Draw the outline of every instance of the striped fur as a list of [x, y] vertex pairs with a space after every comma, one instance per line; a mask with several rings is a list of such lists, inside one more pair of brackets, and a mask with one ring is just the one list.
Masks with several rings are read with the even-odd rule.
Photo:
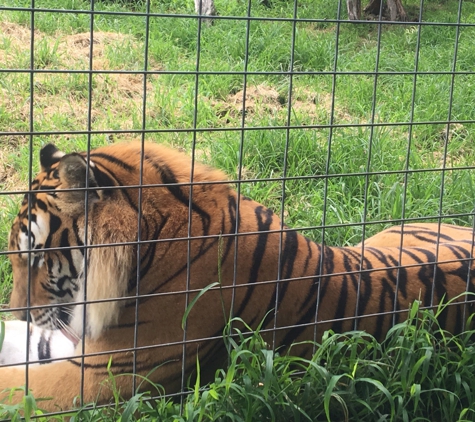
[[[474, 232], [472, 228], [458, 226], [446, 224], [430, 223], [410, 223], [403, 226], [395, 226], [388, 228], [364, 241], [365, 247], [421, 247], [428, 246], [432, 247], [438, 244], [452, 243], [462, 240], [466, 242], [470, 245], [475, 241]], [[361, 247], [364, 243], [362, 242], [356, 246]]]
[[[222, 285], [206, 292], [194, 305], [187, 322], [184, 368], [187, 376], [193, 372], [199, 355], [203, 379], [209, 379], [227, 354], [220, 336], [230, 311], [254, 327], [268, 314], [263, 327], [271, 344], [275, 325], [275, 347], [286, 346], [298, 341], [319, 338], [325, 330], [343, 331], [357, 328], [382, 338], [393, 322], [392, 311], [396, 302], [396, 321], [402, 320], [410, 303], [419, 298], [428, 306], [438, 303], [443, 297], [452, 298], [467, 290], [473, 291], [472, 230], [455, 229], [449, 241], [435, 246], [429, 241], [419, 243], [415, 240], [401, 250], [397, 241], [388, 246], [374, 238], [361, 247], [338, 248], [316, 244], [294, 230], [286, 228], [272, 211], [246, 197], [241, 197], [227, 184], [221, 172], [196, 164], [193, 170], [194, 187], [190, 188], [191, 161], [183, 155], [159, 145], [146, 144], [143, 153], [139, 143], [113, 145], [90, 151], [88, 164], [86, 154], [63, 154], [50, 145], [41, 151], [42, 170], [33, 183], [34, 194], [29, 197], [32, 218], [28, 223], [28, 196], [12, 226], [9, 243], [11, 254], [14, 276], [14, 287], [10, 303], [19, 318], [24, 317], [27, 297], [27, 276], [31, 273], [30, 292], [31, 316], [36, 324], [46, 329], [60, 329], [68, 336], [81, 339], [75, 353], [87, 352], [95, 355], [29, 368], [29, 386], [37, 397], [54, 397], [41, 405], [49, 409], [71, 408], [75, 396], [80, 394], [82, 370], [84, 365], [83, 401], [108, 402], [111, 391], [101, 383], [107, 376], [107, 364], [112, 357], [111, 372], [149, 374], [151, 380], [165, 386], [168, 393], [181, 389], [183, 341], [182, 319], [186, 305], [202, 289], [219, 280]], [[24, 384], [25, 368], [0, 368], [0, 390]], [[464, 308], [455, 305], [441, 315], [441, 325], [456, 332], [463, 324]], [[125, 399], [132, 394], [132, 377], [125, 376], [115, 379]], [[310, 346], [302, 346], [291, 351], [303, 355], [310, 353]], [[81, 301], [94, 301], [84, 309]], [[86, 200], [84, 189], [90, 187]]]

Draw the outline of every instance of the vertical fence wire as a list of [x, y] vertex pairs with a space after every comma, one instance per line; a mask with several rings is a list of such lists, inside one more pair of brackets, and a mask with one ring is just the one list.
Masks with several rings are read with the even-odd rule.
[[[325, 169], [325, 174], [329, 174], [330, 170], [330, 164], [332, 148], [333, 134], [333, 127], [335, 116], [335, 104], [336, 100], [335, 95], [337, 83], [338, 57], [340, 33], [340, 20], [343, 0], [339, 0], [337, 12], [337, 20], [335, 32], [335, 53], [332, 67], [331, 102], [327, 146], [327, 151]], [[320, 253], [318, 269], [316, 276], [318, 277], [317, 298], [315, 307], [314, 330], [313, 339], [315, 343], [318, 339], [319, 329], [318, 323], [321, 291], [321, 283], [325, 260], [325, 236], [327, 212], [328, 208], [327, 198], [329, 186], [329, 178], [324, 178], [322, 195], [323, 199], [322, 210], [322, 214], [320, 244]], [[311, 352], [315, 353], [316, 347], [314, 345]]]
[[[188, 218], [187, 232], [188, 230], [187, 251], [186, 289], [187, 292], [190, 290], [191, 279], [192, 253], [192, 242], [193, 236], [192, 232], [193, 226], [193, 183], [195, 172], [195, 166], [198, 122], [198, 97], [200, 77], [201, 47], [202, 25], [203, 25], [202, 10], [203, 4], [200, 0], [197, 23], [196, 57], [194, 90], [193, 111], [193, 125], [191, 149], [191, 166], [189, 178]], [[181, 391], [185, 391], [186, 381], [186, 374], [185, 365], [187, 354], [187, 329], [188, 323], [185, 319], [183, 326], [182, 366], [181, 371]], [[185, 306], [183, 311], [185, 313], [190, 303], [190, 295], [186, 292], [185, 299]], [[180, 402], [182, 412], [183, 410], [183, 400], [184, 396], [182, 396]]]
[[[367, 151], [366, 170], [363, 197], [362, 230], [362, 239], [365, 239], [366, 235], [366, 227], [368, 208], [368, 193], [370, 181], [371, 163], [373, 147], [373, 140], [375, 136], [374, 132], [375, 128], [374, 125], [376, 116], [378, 76], [380, 61], [382, 27], [381, 22], [377, 26], [377, 46], [375, 63], [373, 88], [371, 110], [369, 133], [369, 139]], [[358, 277], [358, 282], [356, 294], [355, 309], [355, 317], [358, 317], [359, 313], [359, 307], [361, 290], [362, 274], [360, 273]], [[358, 330], [358, 318], [355, 318], [353, 329]], [[364, 254], [361, 254], [360, 267], [363, 268]], [[382, 22], [382, 6], [379, 12], [379, 21]]]
[[[248, 0], [246, 9], [246, 15], [248, 19], [246, 21], [245, 41], [244, 50], [243, 73], [242, 79], [243, 83], [242, 98], [240, 142], [239, 142], [237, 178], [238, 181], [242, 180], [244, 146], [245, 142], [246, 110], [246, 100], [248, 80], [249, 53], [249, 49], [251, 22], [252, 1]], [[239, 244], [238, 239], [240, 215], [241, 195], [241, 183], [239, 182], [236, 185], [237, 195], [235, 213], [235, 219], [236, 223], [234, 228], [234, 232], [236, 235], [234, 241], [234, 251], [233, 262], [234, 264], [232, 285], [235, 287], [237, 282], [239, 261], [238, 260]], [[229, 316], [223, 315], [229, 319], [229, 326], [228, 331], [232, 332], [233, 328], [233, 324], [235, 301], [235, 288], [233, 288], [232, 293], [229, 311]], [[217, 258], [221, 261], [221, 256]], [[221, 274], [218, 275], [221, 279]]]
[[[90, 156], [92, 136], [93, 93], [94, 67], [94, 11], [95, 1], [91, 0], [90, 6], [91, 10], [89, 28], [89, 40], [88, 81], [87, 116], [87, 137], [86, 160], [86, 170], [84, 200], [84, 245], [89, 246], [89, 239], [92, 239], [91, 232], [89, 226], [90, 222], [89, 215], [89, 183], [90, 179], [89, 174], [93, 172], [90, 163]], [[81, 383], [79, 391], [80, 395], [80, 406], [84, 405], [83, 401], [85, 385], [85, 379], [84, 375], [85, 369], [87, 320], [88, 274], [88, 265], [90, 252], [86, 247], [84, 250], [83, 266], [84, 288], [82, 301], [87, 304], [83, 306], [82, 319], [81, 363]]]
[[[30, 135], [28, 136], [30, 153], [28, 159], [29, 168], [28, 171], [28, 183], [31, 187], [33, 180], [33, 150], [34, 116], [34, 91], [35, 87], [34, 74], [33, 70], [35, 65], [35, 38], [34, 34], [35, 22], [35, 16], [33, 11], [30, 17], [31, 32], [30, 33], [30, 68], [29, 79], [30, 93], [29, 98], [30, 102], [29, 107], [29, 123]], [[27, 279], [27, 293], [26, 304], [27, 310], [31, 305], [31, 265], [29, 265], [32, 259], [32, 239], [28, 236], [28, 249], [27, 256], [28, 260]], [[32, 214], [32, 195], [28, 193], [28, 230], [31, 234]], [[26, 363], [25, 380], [25, 389], [29, 389], [29, 365]], [[26, 360], [28, 361], [29, 357], [30, 343], [30, 337], [27, 335], [26, 344]], [[29, 329], [32, 322], [30, 313], [26, 311], [27, 328]], [[35, 0], [31, 0], [31, 5], [34, 10]]]
[[[455, 30], [454, 51], [452, 61], [452, 66], [450, 78], [449, 96], [448, 103], [447, 121], [450, 122], [452, 118], [453, 101], [455, 78], [455, 73], [457, 66], [457, 56], [458, 50], [461, 18], [462, 6], [462, 0], [459, 0], [458, 6], [457, 19], [458, 25], [455, 26]], [[443, 214], [443, 202], [446, 182], [447, 164], [447, 156], [449, 140], [450, 128], [451, 124], [447, 123], [445, 130], [445, 137], [443, 149], [442, 162], [440, 172], [441, 178], [439, 198], [439, 216], [438, 220], [439, 228], [439, 233]], [[431, 306], [433, 306], [434, 298], [434, 293], [436, 288], [437, 266], [435, 263], [433, 267], [433, 272], [431, 292]], [[439, 245], [440, 241], [436, 243], [435, 258], [435, 262], [439, 262], [439, 254], [440, 250]]]
[[[275, 289], [275, 307], [273, 327], [273, 335], [272, 348], [275, 349], [276, 345], [276, 336], [278, 324], [279, 302], [280, 304], [281, 285], [283, 265], [283, 247], [285, 211], [286, 193], [286, 182], [288, 167], [288, 157], [290, 141], [290, 128], [293, 92], [293, 88], [295, 44], [298, 9], [298, 0], [294, 0], [293, 11], [292, 30], [290, 44], [291, 51], [290, 52], [288, 86], [288, 93], [286, 123], [287, 128], [285, 131], [285, 144], [283, 156], [282, 171], [281, 193], [280, 216], [281, 221], [280, 228], [278, 255], [277, 281]], [[285, 286], [283, 290], [285, 291]]]
[[[150, 4], [151, 0], [146, 0], [146, 7], [145, 26], [144, 49], [143, 84], [142, 118], [141, 125], [143, 131], [141, 135], [141, 154], [139, 174], [139, 185], [143, 185], [143, 178], [145, 154], [145, 130], [147, 126], [146, 112], [147, 110], [147, 79], [149, 48], [150, 26]], [[142, 204], [143, 188], [139, 187], [137, 197], [138, 205], [137, 229], [136, 274], [136, 284], [135, 317], [133, 347], [136, 350], [138, 346], [139, 314], [140, 294], [141, 263], [142, 263], [141, 255], [142, 247], [142, 229], [143, 209]], [[137, 374], [137, 353], [133, 354], [133, 374]], [[132, 386], [132, 395], [136, 390], [137, 378], [134, 376]]]
[[[403, 187], [401, 205], [401, 225], [404, 229], [406, 210], [407, 192], [408, 186], [411, 149], [413, 141], [413, 127], [415, 108], [417, 74], [419, 70], [420, 47], [421, 37], [421, 26], [418, 26], [417, 31], [417, 36], [414, 57], [414, 73], [412, 79], [411, 103], [409, 119], [406, 156], [405, 157], [403, 180]], [[393, 315], [392, 322], [394, 325], [398, 321], [399, 315], [397, 312], [397, 297], [399, 293], [401, 272], [399, 268], [396, 275], [395, 294], [393, 304], [393, 310], [395, 311]], [[400, 249], [398, 262], [401, 262], [402, 256], [403, 236], [401, 236], [399, 245]], [[424, 5], [424, 0], [421, 0], [419, 12], [419, 22], [422, 21], [422, 13]]]

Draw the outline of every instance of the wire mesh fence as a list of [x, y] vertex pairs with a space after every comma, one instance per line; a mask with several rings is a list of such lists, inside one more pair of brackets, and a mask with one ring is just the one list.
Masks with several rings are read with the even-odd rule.
[[[21, 361], [8, 357], [0, 371], [1, 388], [26, 384], [42, 394], [63, 396], [57, 403], [65, 411], [72, 405], [72, 399], [108, 401], [110, 388], [96, 388], [109, 372], [141, 374], [166, 387], [171, 396], [185, 392], [199, 355], [204, 380], [209, 380], [228, 355], [222, 333], [244, 328], [239, 317], [255, 329], [259, 324], [271, 349], [305, 340], [319, 341], [326, 328], [340, 331], [364, 329], [379, 338], [408, 311], [407, 301], [422, 297], [422, 306], [433, 307], [442, 299], [472, 290], [472, 250], [475, 164], [473, 140], [475, 85], [473, 42], [475, 7], [474, 2], [409, 0], [404, 4], [407, 21], [388, 21], [385, 9], [362, 20], [348, 20], [346, 3], [325, 1], [221, 2], [206, 6], [206, 16], [194, 12], [204, 6], [186, 1], [99, 2], [46, 0], [25, 2], [10, 0], [0, 4], [0, 106], [1, 178], [2, 300], [16, 315], [37, 331], [27, 337], [24, 326], [7, 325], [4, 354], [26, 353]], [[432, 250], [405, 252], [399, 247], [407, 246], [399, 230], [394, 238], [374, 239], [365, 254], [365, 240], [393, 225], [434, 222], [433, 226], [418, 226], [417, 246]], [[463, 327], [468, 308], [455, 308], [442, 318], [451, 330]], [[123, 375], [116, 383], [127, 397], [143, 384], [142, 379]], [[293, 349], [302, 356], [316, 350], [313, 345]], [[457, 246], [447, 247], [439, 239], [450, 239]], [[156, 146], [165, 143], [183, 155]], [[54, 365], [31, 366], [59, 358]], [[8, 239], [20, 202], [22, 207]], [[414, 287], [408, 286], [413, 278], [421, 281]]]

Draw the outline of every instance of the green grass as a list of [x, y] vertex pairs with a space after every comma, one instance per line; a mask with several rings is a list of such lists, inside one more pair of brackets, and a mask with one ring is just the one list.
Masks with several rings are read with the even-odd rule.
[[[190, 151], [195, 140], [200, 160], [225, 170], [232, 179], [255, 180], [241, 185], [241, 192], [284, 214], [287, 225], [303, 229], [306, 235], [320, 242], [322, 224], [336, 226], [325, 230], [326, 244], [345, 245], [361, 242], [363, 221], [371, 223], [365, 230], [368, 237], [402, 218], [430, 221], [442, 216], [445, 222], [471, 226], [475, 194], [475, 124], [475, 74], [439, 74], [452, 71], [471, 72], [475, 69], [474, 28], [440, 25], [457, 21], [458, 2], [425, 2], [423, 20], [439, 25], [383, 25], [379, 34], [377, 25], [326, 22], [337, 17], [336, 3], [323, 0], [299, 0], [298, 17], [319, 18], [319, 22], [297, 22], [293, 70], [306, 73], [292, 76], [263, 73], [290, 71], [293, 27], [289, 21], [250, 21], [247, 63], [246, 56], [247, 21], [223, 19], [201, 28], [199, 71], [240, 72], [247, 70], [261, 73], [247, 76], [245, 127], [255, 128], [242, 133], [242, 93], [244, 78], [241, 74], [200, 75], [197, 84], [195, 74], [157, 74], [147, 76], [146, 128], [171, 131], [147, 134], [148, 139]], [[66, 73], [36, 73], [31, 88], [29, 73], [0, 72], [0, 132], [10, 133], [0, 139], [0, 190], [9, 192], [28, 187], [30, 139], [15, 132], [29, 131], [31, 90], [34, 130], [42, 132], [100, 130], [142, 130], [143, 76], [119, 73], [144, 69], [145, 17], [129, 15], [96, 14], [94, 18], [94, 69], [118, 71], [108, 74]], [[434, 385], [434, 402], [427, 399], [431, 387], [390, 387], [371, 362], [383, 359], [383, 347], [360, 334], [350, 334], [342, 344], [349, 349], [360, 342], [375, 355], [358, 355], [358, 377], [380, 380], [393, 398], [391, 406], [379, 384], [351, 379], [354, 368], [347, 361], [347, 372], [332, 372], [326, 367], [300, 361], [294, 364], [320, 374], [320, 394], [303, 384], [296, 390], [319, 398], [321, 413], [310, 418], [325, 418], [325, 391], [331, 381], [348, 389], [329, 398], [332, 411], [342, 419], [346, 407], [355, 418], [364, 413], [363, 399], [348, 400], [361, 391], [372, 397], [371, 410], [382, 406], [380, 420], [410, 420], [414, 414], [429, 403], [447, 402], [446, 413], [458, 403], [473, 403], [456, 388], [467, 389], [471, 382], [452, 374], [454, 384]], [[198, 21], [189, 18], [175, 19], [172, 14], [194, 14], [192, 0], [151, 1], [151, 13], [171, 15], [150, 17], [148, 70], [195, 72], [196, 68]], [[90, 65], [88, 37], [91, 24], [89, 14], [36, 12], [35, 21], [34, 69], [87, 71]], [[212, 389], [189, 398], [182, 420], [195, 420], [192, 412], [213, 409], [225, 419], [224, 412], [247, 411], [235, 419], [244, 421], [257, 412], [272, 421], [271, 413], [296, 419], [301, 405], [277, 395], [279, 390], [291, 397], [291, 386], [276, 386], [274, 400], [284, 406], [267, 409], [269, 395], [250, 404], [244, 380], [230, 400], [223, 373]], [[30, 11], [0, 11], [0, 69], [30, 69]], [[33, 137], [33, 175], [38, 169], [37, 157], [41, 146], [52, 141], [66, 151], [86, 149], [88, 139], [85, 134], [39, 135]], [[19, 194], [0, 195], [0, 250], [6, 250], [9, 227], [21, 201]], [[293, 1], [274, 0], [271, 9], [253, 0], [252, 17], [292, 18]], [[95, 11], [145, 12], [145, 1], [95, 1]], [[91, 10], [87, 0], [36, 0], [36, 8]], [[5, 256], [0, 256], [0, 303], [7, 303], [11, 286], [11, 269]], [[216, 0], [220, 16], [246, 16], [245, 2]], [[433, 414], [436, 420], [474, 419], [473, 408], [465, 404], [449, 416]], [[130, 134], [92, 135], [92, 147], [134, 137]], [[475, 3], [463, 2], [461, 21], [471, 23], [475, 17]], [[160, 402], [158, 409], [170, 418], [180, 410], [173, 402]], [[3, 4], [12, 7], [31, 7], [28, 0], [6, 0]], [[257, 359], [268, 358], [268, 352], [255, 348], [259, 341], [249, 347]], [[194, 127], [205, 129], [227, 128], [231, 131], [175, 132]], [[271, 356], [279, 368], [291, 365], [281, 356]], [[404, 4], [413, 13], [420, 1], [408, 0]], [[89, 83], [92, 87], [92, 113], [88, 119]], [[224, 400], [219, 404], [212, 402], [214, 390]], [[456, 122], [449, 127], [431, 122], [449, 120]], [[440, 358], [457, 361], [448, 351]], [[288, 381], [291, 372], [274, 376]], [[358, 74], [328, 74], [334, 70]], [[394, 125], [412, 120], [418, 125]], [[306, 179], [281, 181], [284, 176]], [[457, 56], [454, 64], [455, 41], [458, 35]], [[332, 336], [325, 341], [337, 349]], [[379, 123], [372, 131], [364, 124]], [[449, 171], [436, 171], [445, 163]], [[416, 69], [429, 73], [413, 76]], [[288, 109], [290, 86], [292, 107]], [[361, 73], [384, 72], [377, 76]]]

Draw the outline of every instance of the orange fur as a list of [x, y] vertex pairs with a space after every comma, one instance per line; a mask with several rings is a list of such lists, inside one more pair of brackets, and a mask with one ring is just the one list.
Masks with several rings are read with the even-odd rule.
[[[451, 243], [460, 240], [465, 240], [470, 241], [474, 235], [472, 228], [457, 226], [448, 224], [428, 223], [411, 223], [401, 226], [396, 226], [390, 227], [365, 240], [364, 247], [423, 247], [427, 246], [432, 247], [442, 243]], [[363, 241], [356, 246], [362, 247]]]

